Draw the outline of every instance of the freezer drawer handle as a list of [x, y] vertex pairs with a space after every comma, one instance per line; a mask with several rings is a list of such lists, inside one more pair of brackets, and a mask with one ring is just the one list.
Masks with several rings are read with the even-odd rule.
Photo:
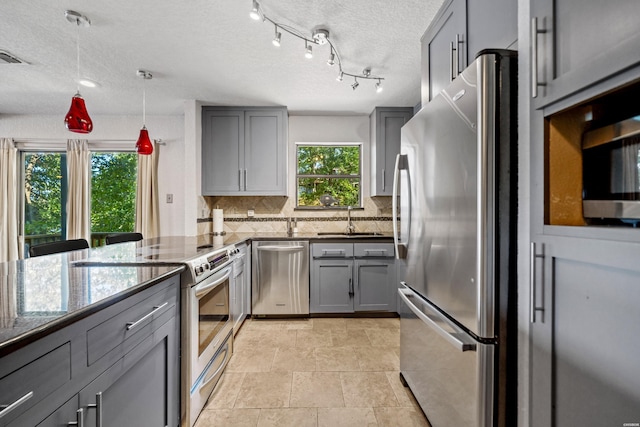
[[[443, 338], [455, 347], [460, 351], [476, 351], [476, 344], [462, 341], [443, 329], [435, 322], [418, 309], [410, 300], [414, 295], [412, 291], [408, 289], [398, 289], [398, 293], [402, 299], [416, 316], [429, 326]], [[405, 285], [402, 281], [401, 284]]]

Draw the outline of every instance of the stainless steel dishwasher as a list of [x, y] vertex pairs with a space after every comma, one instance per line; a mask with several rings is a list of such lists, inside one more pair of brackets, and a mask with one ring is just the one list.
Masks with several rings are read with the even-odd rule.
[[252, 276], [252, 315], [258, 317], [292, 315], [309, 315], [309, 241], [253, 241], [252, 246], [253, 265]]

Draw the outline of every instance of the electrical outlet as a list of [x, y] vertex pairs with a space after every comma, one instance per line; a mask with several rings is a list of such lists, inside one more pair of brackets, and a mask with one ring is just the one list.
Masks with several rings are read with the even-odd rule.
[[166, 193], [166, 203], [173, 203], [173, 194], [168, 193], [167, 195]]
[[250, 217], [254, 217], [254, 211], [255, 210], [251, 209], [247, 211], [247, 216]]

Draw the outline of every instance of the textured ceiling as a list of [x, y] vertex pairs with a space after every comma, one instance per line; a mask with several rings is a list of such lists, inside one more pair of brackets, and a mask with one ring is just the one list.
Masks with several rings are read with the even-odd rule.
[[[367, 65], [374, 75], [385, 77], [383, 93], [376, 94], [373, 81], [361, 81], [357, 90], [352, 90], [353, 77], [337, 83], [337, 66], [328, 67], [329, 45], [314, 46], [314, 59], [304, 58], [304, 42], [284, 32], [280, 49], [272, 45], [274, 27], [270, 23], [249, 19], [251, 0], [196, 0], [182, 1], [150, 0], [64, 0], [3, 0], [0, 15], [0, 47], [29, 64], [0, 64], [0, 114], [65, 114], [76, 88], [76, 35], [79, 30], [81, 75], [99, 82], [98, 89], [80, 88], [91, 114], [141, 114], [143, 80], [135, 75], [138, 68], [150, 71], [154, 79], [145, 81], [147, 114], [182, 114], [185, 99], [196, 99], [210, 105], [284, 105], [297, 114], [348, 113], [368, 114], [376, 106], [412, 106], [420, 102], [420, 39], [443, 0], [264, 0], [260, 2], [265, 14], [275, 21], [292, 26], [309, 36], [314, 28], [323, 27], [329, 30], [331, 39], [339, 50], [345, 72], [360, 74]], [[90, 17], [92, 26], [79, 29], [64, 18], [67, 8]]]

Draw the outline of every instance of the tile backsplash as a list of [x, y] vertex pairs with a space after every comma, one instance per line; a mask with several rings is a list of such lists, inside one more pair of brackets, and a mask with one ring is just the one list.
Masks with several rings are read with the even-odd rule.
[[[224, 214], [224, 229], [227, 233], [238, 232], [286, 232], [287, 226], [287, 218], [296, 219], [298, 231], [304, 233], [312, 233], [320, 231], [339, 232], [344, 231], [347, 225], [347, 212], [343, 210], [294, 210], [295, 202], [292, 198], [275, 196], [255, 197], [231, 196], [227, 197], [199, 197], [198, 234], [204, 234], [212, 232], [211, 212], [214, 208], [222, 209]], [[358, 232], [392, 232], [392, 216], [391, 197], [377, 197], [373, 198], [364, 198], [364, 208], [352, 210], [351, 215], [352, 220]], [[253, 218], [247, 215], [251, 209], [254, 213]]]

